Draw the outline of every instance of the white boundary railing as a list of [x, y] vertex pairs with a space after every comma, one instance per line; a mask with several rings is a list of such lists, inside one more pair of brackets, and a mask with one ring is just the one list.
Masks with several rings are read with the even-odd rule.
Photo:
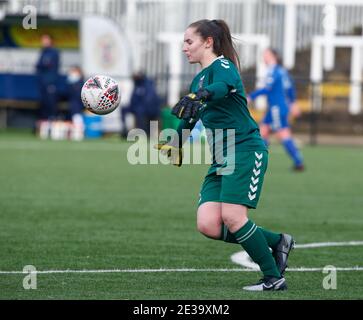
[[[164, 32], [182, 32], [189, 23], [202, 18], [219, 18], [227, 20], [233, 33], [264, 34], [268, 36], [273, 47], [283, 49], [285, 64], [288, 68], [294, 66], [295, 48], [300, 50], [311, 46], [311, 40], [314, 35], [323, 35], [325, 14], [323, 6], [324, 2], [338, 5], [336, 19], [336, 33], [340, 34], [352, 31], [353, 27], [362, 26], [363, 8], [363, 1], [359, 0], [28, 0], [10, 0], [6, 5], [2, 5], [2, 11], [9, 13], [22, 13], [22, 8], [26, 5], [34, 5], [38, 10], [39, 14], [49, 14], [54, 17], [75, 18], [88, 14], [98, 14], [107, 16], [115, 20], [134, 41], [139, 53], [135, 58], [135, 69], [144, 68], [150, 74], [162, 73], [165, 68], [165, 58], [166, 54], [162, 44], [155, 41], [158, 34]], [[251, 50], [247, 50], [242, 58], [245, 68], [255, 64], [255, 56]], [[183, 69], [188, 73], [194, 71], [186, 64]]]
[[[254, 34], [268, 38], [271, 46], [282, 50], [285, 65], [289, 68], [294, 67], [296, 50], [311, 48], [313, 36], [333, 37], [337, 34], [352, 33], [354, 27], [363, 27], [363, 0], [11, 0], [4, 4], [0, 4], [0, 19], [5, 13], [16, 14], [23, 14], [22, 9], [27, 5], [32, 5], [36, 7], [39, 14], [48, 14], [55, 18], [77, 18], [90, 14], [96, 14], [109, 17], [115, 21], [120, 27], [130, 43], [133, 60], [132, 65], [133, 70], [142, 69], [151, 76], [171, 74], [173, 63], [170, 58], [170, 46], [164, 41], [160, 41], [160, 35], [167, 33], [182, 34], [188, 24], [196, 20], [207, 18], [226, 19], [233, 34]], [[258, 65], [256, 48], [248, 44], [248, 39], [241, 36], [237, 41], [241, 54], [242, 67], [246, 68]], [[189, 80], [182, 76], [195, 74], [197, 66], [189, 65], [186, 59], [181, 59], [177, 72], [182, 79], [178, 84], [180, 90], [185, 90]], [[330, 71], [334, 64], [334, 46], [329, 42], [324, 45], [323, 68]], [[176, 85], [170, 99], [174, 102], [176, 95]], [[165, 83], [161, 90], [164, 94], [168, 89]], [[357, 54], [351, 59], [360, 59], [363, 55]], [[352, 105], [349, 110], [357, 110]]]
[[[298, 13], [301, 5], [305, 5], [305, 10], [311, 8], [313, 15], [309, 18], [307, 15], [306, 18], [312, 22], [312, 26], [316, 27], [318, 24], [319, 31], [313, 29], [313, 33], [306, 31], [301, 36], [309, 37], [307, 42], [310, 42], [311, 37], [322, 33], [326, 36], [333, 36], [337, 33], [344, 33], [352, 30], [346, 30], [357, 26], [363, 27], [363, 0], [269, 0], [271, 4], [279, 5], [283, 5], [285, 9], [284, 22], [283, 60], [286, 67], [290, 69], [295, 65], [295, 48], [304, 45], [306, 40], [298, 37], [298, 29], [302, 24], [300, 23]], [[331, 70], [333, 66], [334, 54], [333, 49], [327, 47], [325, 51], [325, 61], [324, 65], [326, 70]], [[314, 15], [318, 9], [323, 11], [319, 16]], [[338, 15], [340, 19], [338, 24]]]
[[[313, 40], [313, 44], [311, 56], [312, 63], [311, 64], [310, 78], [313, 84], [319, 85], [323, 80], [323, 49], [330, 47], [334, 48], [339, 47], [347, 47], [352, 49], [351, 56], [350, 84], [349, 111], [352, 115], [358, 114], [362, 111], [361, 100], [362, 79], [363, 59], [363, 37], [359, 36], [342, 36], [328, 37], [316, 36]], [[321, 103], [315, 103], [315, 111], [320, 111]]]

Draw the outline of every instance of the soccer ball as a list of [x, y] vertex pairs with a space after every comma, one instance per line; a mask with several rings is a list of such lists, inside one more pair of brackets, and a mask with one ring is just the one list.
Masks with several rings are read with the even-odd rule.
[[101, 75], [95, 75], [97, 76], [90, 77], [84, 84], [82, 88], [81, 95], [81, 99], [83, 104], [86, 109], [93, 113], [100, 115], [104, 115], [110, 113], [116, 109], [119, 105], [121, 100], [121, 96], [118, 84], [115, 80], [107, 76]]

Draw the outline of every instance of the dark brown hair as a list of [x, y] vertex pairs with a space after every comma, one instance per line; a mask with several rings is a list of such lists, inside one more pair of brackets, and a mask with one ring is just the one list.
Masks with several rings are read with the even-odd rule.
[[197, 33], [205, 40], [209, 37], [213, 37], [213, 51], [217, 56], [222, 55], [232, 61], [240, 72], [241, 69], [239, 57], [233, 43], [231, 34], [229, 28], [227, 24], [224, 20], [211, 20], [203, 19], [195, 22], [189, 25], [189, 28], [195, 28]]
[[282, 63], [282, 59], [280, 54], [278, 50], [274, 48], [270, 47], [265, 50], [271, 51], [270, 52], [275, 58], [277, 62], [277, 63], [281, 65]]

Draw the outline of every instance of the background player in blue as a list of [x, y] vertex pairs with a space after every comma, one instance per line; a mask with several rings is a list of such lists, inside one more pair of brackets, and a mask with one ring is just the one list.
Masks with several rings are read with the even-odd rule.
[[269, 142], [268, 140], [271, 131], [275, 132], [278, 138], [293, 161], [294, 163], [293, 169], [297, 171], [302, 171], [304, 168], [303, 159], [292, 137], [291, 130], [288, 121], [290, 111], [294, 112], [296, 116], [297, 109], [296, 100], [296, 93], [294, 85], [288, 72], [279, 64], [279, 60], [277, 52], [273, 49], [270, 48], [265, 50], [263, 57], [268, 69], [265, 87], [259, 89], [249, 94], [248, 99], [249, 101], [257, 98], [259, 95], [267, 95], [268, 106], [267, 111], [260, 125], [260, 130], [262, 138], [265, 140], [267, 146]]

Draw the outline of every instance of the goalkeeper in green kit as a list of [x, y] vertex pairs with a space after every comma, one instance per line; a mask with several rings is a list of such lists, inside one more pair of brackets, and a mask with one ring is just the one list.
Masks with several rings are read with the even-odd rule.
[[248, 216], [248, 210], [257, 207], [268, 162], [268, 153], [260, 134], [258, 126], [248, 111], [246, 97], [239, 72], [240, 68], [239, 59], [233, 45], [231, 34], [228, 25], [222, 20], [200, 20], [189, 25], [184, 34], [183, 51], [190, 63], [199, 63], [202, 69], [194, 78], [190, 87], [190, 93], [181, 99], [172, 109], [172, 113], [181, 119], [177, 135], [168, 142], [156, 146], [162, 152], [168, 154], [174, 165], [182, 166], [182, 146], [187, 138], [182, 129], [192, 130], [197, 120], [201, 119], [206, 128], [208, 142], [212, 151], [213, 162], [202, 184], [197, 214], [197, 226], [199, 231], [209, 238], [240, 244], [262, 271], [264, 277], [257, 283], [242, 288], [249, 291], [286, 290], [287, 286], [283, 275], [287, 266], [288, 256], [295, 243], [291, 235], [271, 232], [256, 225]]

